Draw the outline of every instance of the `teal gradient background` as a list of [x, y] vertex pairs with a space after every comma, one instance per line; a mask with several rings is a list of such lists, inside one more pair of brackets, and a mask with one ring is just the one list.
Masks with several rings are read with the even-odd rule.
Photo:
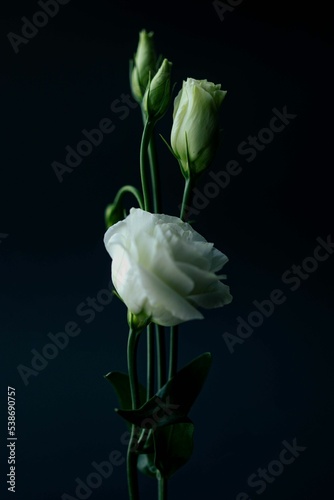
[[[140, 29], [154, 30], [157, 50], [172, 61], [176, 94], [187, 76], [221, 83], [228, 93], [221, 110], [222, 142], [210, 172], [220, 173], [232, 159], [238, 162], [243, 171], [198, 210], [195, 228], [231, 259], [225, 268], [234, 301], [229, 307], [204, 313], [207, 319], [182, 325], [180, 339], [180, 367], [206, 350], [213, 354], [213, 365], [208, 380], [190, 415], [195, 424], [195, 449], [191, 461], [170, 481], [170, 499], [197, 498], [236, 500], [242, 491], [252, 499], [318, 500], [331, 494], [333, 462], [333, 254], [292, 291], [293, 282], [284, 283], [281, 275], [313, 254], [318, 239], [333, 233], [332, 144], [332, 58], [329, 13], [323, 6], [243, 1], [221, 21], [211, 2], [150, 4], [145, 2], [71, 1], [15, 54], [7, 37], [8, 32], [20, 33], [23, 15], [30, 19], [40, 7], [31, 0], [6, 2], [0, 15], [1, 105], [0, 233], [9, 236], [0, 239], [1, 361], [1, 457], [0, 498], [12, 498], [6, 488], [6, 387], [16, 387], [17, 425], [17, 500], [58, 500], [66, 493], [75, 498], [75, 478], [85, 479], [93, 471], [92, 462], [102, 463], [116, 449], [125, 457], [126, 447], [120, 440], [127, 428], [114, 411], [118, 401], [103, 375], [112, 370], [126, 371], [126, 308], [115, 298], [100, 310], [85, 314], [89, 301], [110, 283], [110, 259], [103, 245], [105, 207], [124, 183], [140, 184], [138, 167], [141, 120], [139, 109], [119, 109], [121, 95], [130, 95], [127, 60], [134, 54]], [[64, 164], [68, 144], [74, 149], [83, 138], [82, 129], [92, 130], [106, 117], [116, 126], [60, 184], [51, 165], [55, 160]], [[25, 386], [16, 366], [30, 366], [33, 348], [40, 352], [49, 341], [48, 334], [62, 332], [69, 321], [76, 321], [81, 331], [37, 376], [31, 376]], [[236, 334], [238, 316], [245, 320], [255, 308], [253, 301], [267, 300], [274, 289], [281, 289], [287, 299], [231, 353], [222, 334]], [[307, 449], [260, 494], [246, 483], [249, 476], [278, 458], [284, 440], [292, 443], [294, 438]], [[177, 216], [183, 188], [179, 167], [158, 136], [158, 150], [162, 171], [164, 212]], [[284, 109], [297, 116], [251, 160], [240, 145], [269, 125], [274, 109]], [[119, 465], [88, 498], [127, 500], [125, 465]], [[156, 128], [169, 141], [173, 108]], [[141, 498], [154, 499], [155, 483], [143, 477]], [[203, 195], [212, 180], [208, 172], [201, 178], [198, 188]], [[139, 375], [145, 377], [143, 363]]]

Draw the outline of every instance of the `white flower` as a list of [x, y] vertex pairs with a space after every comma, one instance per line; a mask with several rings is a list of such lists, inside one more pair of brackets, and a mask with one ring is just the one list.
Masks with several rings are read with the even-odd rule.
[[220, 270], [229, 259], [208, 242], [187, 223], [178, 218], [161, 214], [154, 214], [138, 209], [132, 208], [128, 216], [108, 229], [104, 237], [105, 246], [112, 259], [112, 279], [116, 290], [132, 314], [146, 314], [153, 322], [165, 326], [172, 326], [190, 320], [204, 318], [196, 307], [211, 308], [220, 307], [232, 301], [228, 286], [219, 281], [226, 276], [217, 276], [216, 272]]
[[189, 173], [198, 174], [207, 168], [211, 162], [218, 146], [219, 138], [219, 117], [218, 115], [221, 104], [227, 92], [221, 90], [221, 84], [216, 85], [206, 80], [196, 80], [192, 78], [188, 78], [183, 84], [182, 88], [178, 94], [174, 101], [173, 124], [171, 134], [171, 146], [175, 155], [178, 159], [184, 176], [189, 178]]

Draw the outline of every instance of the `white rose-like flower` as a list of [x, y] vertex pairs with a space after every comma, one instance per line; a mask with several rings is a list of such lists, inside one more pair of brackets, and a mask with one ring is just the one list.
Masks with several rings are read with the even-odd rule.
[[173, 122], [171, 134], [171, 146], [176, 157], [178, 158], [183, 175], [188, 178], [190, 173], [197, 175], [207, 168], [211, 162], [216, 152], [219, 141], [219, 110], [227, 92], [222, 90], [220, 84], [214, 84], [205, 80], [196, 80], [192, 78], [188, 78], [183, 84], [182, 88], [178, 94], [174, 101]]
[[228, 286], [219, 281], [226, 277], [215, 275], [229, 259], [207, 241], [187, 223], [176, 217], [159, 214], [154, 214], [138, 209], [132, 208], [128, 216], [108, 229], [104, 237], [105, 246], [112, 259], [112, 280], [117, 292], [131, 312], [136, 315], [145, 314], [155, 323], [165, 326], [172, 326], [190, 320], [204, 318], [196, 307], [211, 308], [221, 307], [232, 301]]

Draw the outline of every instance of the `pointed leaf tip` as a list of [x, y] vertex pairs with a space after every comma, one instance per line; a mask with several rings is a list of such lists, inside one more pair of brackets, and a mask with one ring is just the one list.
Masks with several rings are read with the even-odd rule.
[[[135, 410], [124, 410], [123, 408], [117, 413], [128, 422], [141, 427], [145, 427], [144, 423], [149, 419], [155, 422], [156, 427], [161, 427], [175, 423], [186, 422], [187, 415], [198, 396], [204, 384], [211, 366], [211, 353], [204, 353], [193, 360], [178, 372], [148, 401], [139, 408]], [[159, 419], [155, 419], [157, 412], [159, 412]]]

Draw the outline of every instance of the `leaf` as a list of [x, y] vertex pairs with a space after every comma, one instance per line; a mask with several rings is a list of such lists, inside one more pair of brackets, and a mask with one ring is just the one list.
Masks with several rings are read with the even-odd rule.
[[193, 438], [194, 424], [190, 421], [186, 423], [179, 423], [161, 427], [152, 433], [152, 443], [155, 449], [151, 449], [151, 445], [147, 446], [147, 451], [139, 455], [137, 465], [139, 471], [152, 478], [159, 478], [160, 475], [168, 479], [191, 458], [193, 450]]
[[161, 135], [163, 134], [159, 134], [159, 135], [168, 148], [172, 155], [177, 159], [179, 158], [175, 155], [175, 154], [172, 148], [168, 143], [166, 139]]
[[155, 456], [154, 463], [159, 472], [164, 478], [168, 479], [180, 468], [189, 461], [193, 451], [193, 437], [194, 427], [193, 423], [179, 423], [159, 428], [154, 432]]
[[205, 353], [196, 358], [183, 368], [171, 379], [148, 401], [142, 405], [139, 409], [133, 410], [128, 410], [120, 409], [116, 410], [120, 416], [129, 422], [143, 428], [156, 428], [178, 422], [189, 423], [189, 419], [186, 417], [201, 390], [209, 371], [211, 364], [211, 353]]
[[[123, 373], [115, 371], [111, 372], [104, 376], [113, 386], [117, 395], [119, 402], [120, 407], [125, 410], [130, 409], [132, 405], [130, 385], [129, 378], [128, 374]], [[144, 387], [139, 383], [139, 398], [141, 406], [146, 400], [146, 391]]]

